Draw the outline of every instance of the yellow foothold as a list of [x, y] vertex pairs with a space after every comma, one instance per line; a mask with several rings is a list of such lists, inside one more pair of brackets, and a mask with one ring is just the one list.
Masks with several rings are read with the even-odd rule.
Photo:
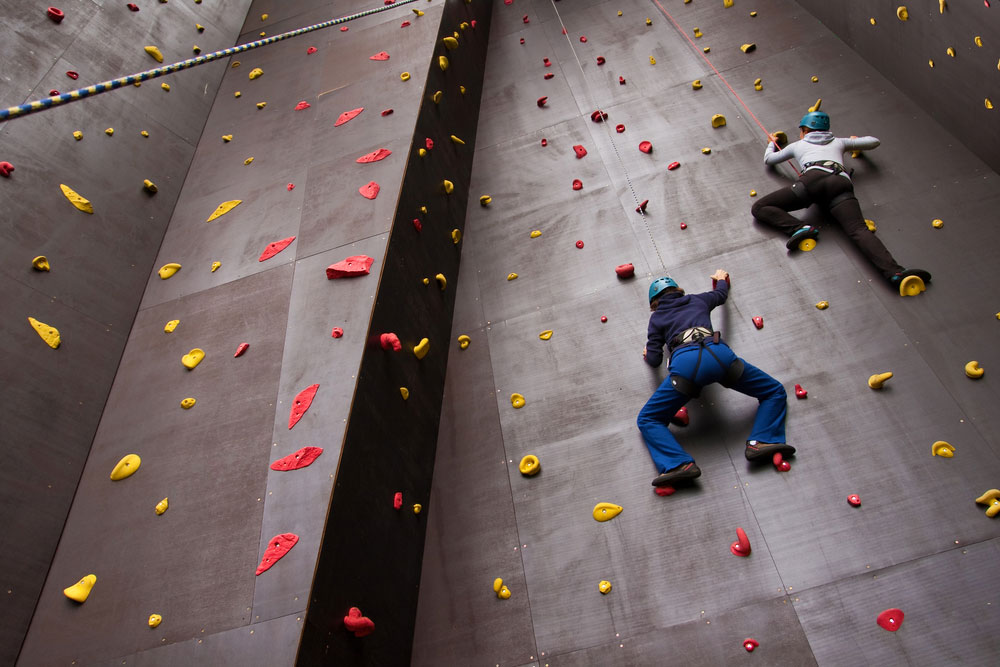
[[989, 505], [986, 514], [989, 517], [993, 517], [1000, 513], [1000, 490], [995, 489], [991, 489], [976, 499], [975, 503]]
[[195, 405], [196, 399], [192, 397], [189, 397], [182, 400], [180, 404], [183, 409], [189, 409]]
[[439, 67], [442, 71], [446, 71], [449, 66], [449, 61], [447, 57], [443, 55], [438, 57], [438, 63]]
[[708, 155], [711, 154], [712, 150], [710, 147], [703, 147], [701, 150], [702, 154]]
[[925, 291], [926, 289], [924, 282], [919, 276], [911, 275], [903, 279], [899, 286], [899, 292], [901, 296], [916, 296]]
[[940, 456], [946, 458], [952, 458], [954, 455], [954, 447], [949, 443], [945, 441], [937, 441], [932, 444], [932, 456]]
[[79, 194], [64, 184], [60, 184], [60, 187], [64, 195], [74, 207], [81, 211], [90, 214], [94, 214], [93, 206], [90, 201]]
[[235, 91], [234, 93], [234, 97], [237, 98], [241, 97], [242, 94], [241, 91]]
[[408, 72], [404, 72], [400, 74], [400, 79], [405, 82], [409, 80], [410, 78], [410, 73]]
[[451, 235], [453, 243], [457, 245], [461, 240], [462, 234], [460, 230], [456, 228], [451, 231]]
[[722, 127], [726, 125], [726, 118], [721, 114], [716, 114], [711, 117], [711, 127], [716, 128]]
[[942, 15], [943, 14], [946, 6], [946, 0], [939, 0], [939, 11]]
[[418, 9], [412, 9], [411, 11], [418, 17], [424, 16], [424, 12]]
[[460, 94], [465, 95], [465, 94], [467, 91], [466, 87], [464, 85], [460, 85], [459, 88]]
[[265, 108], [267, 103], [262, 101], [257, 103], [256, 106], [258, 110]]
[[428, 154], [427, 153], [426, 149], [422, 148], [418, 148], [418, 154], [420, 157], [424, 157]]
[[701, 32], [700, 28], [696, 27], [693, 30], [693, 34], [695, 38], [699, 38], [703, 36], [702, 32]]
[[602, 502], [595, 505], [593, 512], [594, 519], [600, 522], [607, 521], [615, 517], [622, 512], [623, 507], [612, 503]]
[[105, 130], [105, 134], [110, 137], [111, 136], [113, 136], [114, 132], [114, 128], [110, 127]]
[[956, 54], [955, 55], [955, 51], [953, 47], [947, 47], [946, 52], [950, 57], [954, 58]]
[[810, 107], [809, 107], [808, 111], [813, 112], [820, 111], [821, 106], [822, 102], [822, 98], [818, 98], [815, 104]]
[[422, 283], [425, 285], [429, 285], [429, 279], [425, 277], [425, 278], [422, 279]]
[[734, 0], [723, 0], [724, 2], [724, 8], [730, 8], [734, 6]]
[[138, 455], [132, 454], [128, 454], [121, 459], [114, 467], [110, 475], [110, 479], [114, 481], [119, 481], [128, 477], [135, 473], [141, 465], [141, 459]]
[[201, 24], [197, 24], [196, 22], [196, 30], [199, 32], [204, 32], [205, 28]]
[[471, 338], [467, 335], [463, 334], [458, 336], [457, 341], [461, 350], [467, 349], [471, 342]]
[[42, 271], [50, 271], [50, 265], [46, 257], [44, 255], [35, 257], [32, 261], [32, 266], [35, 270]]
[[885, 372], [883, 373], [875, 374], [869, 377], [868, 382], [868, 386], [873, 389], [881, 389], [886, 381], [893, 377], [893, 372]]
[[[464, 21], [460, 24], [459, 28], [463, 31], [469, 28], [470, 24]], [[467, 4], [471, 4], [468, 1]]]
[[167, 83], [161, 83], [161, 87], [165, 92], [169, 92], [170, 90], [170, 85]]
[[78, 130], [73, 132], [73, 136], [75, 140], [80, 141], [83, 137], [83, 133]]
[[197, 45], [193, 45], [192, 50], [196, 55], [201, 53], [202, 49]]
[[417, 503], [413, 505], [413, 513], [416, 515], [420, 514], [422, 510], [422, 505], [418, 503]]
[[697, 79], [692, 82], [691, 87], [692, 85], [692, 89], [697, 90], [702, 89], [703, 85], [700, 79]]
[[829, 306], [829, 302], [824, 300], [819, 302], [815, 304], [815, 307], [820, 310], [824, 310], [828, 308]]
[[227, 135], [222, 135], [222, 140], [226, 143], [230, 142], [233, 138], [233, 134], [229, 134]]
[[93, 587], [96, 583], [97, 579], [96, 575], [92, 574], [88, 574], [77, 583], [63, 590], [64, 595], [68, 598], [77, 602], [82, 603], [86, 601]]
[[519, 409], [523, 407], [526, 403], [525, 397], [518, 393], [513, 393], [510, 398], [513, 409]]
[[492, 201], [492, 197], [489, 195], [482, 195], [479, 199], [481, 206], [485, 207], [489, 205]]
[[419, 359], [423, 359], [427, 354], [429, 350], [430, 346], [429, 339], [425, 337], [415, 346], [413, 348], [413, 352], [415, 356]]
[[251, 165], [255, 158], [251, 156], [251, 157], [246, 158], [244, 161], [244, 165]]
[[502, 585], [500, 589], [497, 594], [498, 598], [505, 600], [511, 598], [511, 592], [506, 585]]
[[158, 502], [154, 508], [154, 512], [158, 515], [161, 515], [166, 512], [169, 506], [168, 498], [166, 497]]
[[439, 90], [432, 95], [432, 100], [435, 104], [439, 104], [443, 98], [443, 92]]
[[60, 332], [56, 328], [39, 321], [34, 318], [29, 316], [28, 321], [42, 339], [53, 349], [57, 349], [61, 342]]
[[243, 200], [231, 200], [222, 203], [219, 205], [206, 221], [206, 222], [210, 222], [227, 213], [240, 204]]
[[537, 456], [528, 454], [522, 458], [519, 464], [519, 470], [522, 475], [527, 476], [532, 476], [536, 474], [540, 471], [540, 463]]
[[543, 233], [539, 230], [534, 230], [530, 233], [530, 237], [534, 239], [540, 237]]
[[175, 330], [178, 325], [180, 321], [179, 319], [175, 319], [167, 322], [164, 327], [164, 333], [171, 333]]
[[150, 45], [144, 47], [145, 52], [151, 56], [155, 60], [160, 63], [164, 62], [164, 57], [162, 53], [158, 47]]
[[965, 372], [968, 377], [974, 379], [981, 378], [984, 374], [984, 369], [979, 365], [978, 361], [972, 360], [965, 365]]
[[983, 45], [981, 36], [975, 36], [974, 39], [974, 44], [978, 47], [982, 47], [982, 44]]
[[407, 387], [400, 387], [399, 390], [402, 397], [404, 401], [408, 400], [410, 393]]
[[499, 593], [503, 586], [503, 582], [502, 578], [496, 578], [493, 583], [493, 589], [495, 593]]
[[748, 53], [753, 51], [757, 48], [755, 43], [746, 43], [740, 46], [741, 52]]
[[253, 80], [263, 75], [263, 70], [259, 67], [251, 70], [249, 74], [249, 80]]
[[[990, 99], [991, 98], [985, 98], [984, 103], [986, 109], [991, 110], [995, 107]], [[1000, 69], [1000, 64], [998, 64], [998, 69]]]
[[651, 18], [646, 18], [645, 23], [647, 26], [651, 26], [652, 25], [652, 21]]
[[649, 56], [649, 61], [651, 65], [655, 65], [656, 63], [656, 61], [654, 57], [653, 56]]
[[260, 18], [260, 19], [262, 22], [266, 21], [269, 17], [270, 16], [266, 13], [263, 13]]
[[932, 226], [935, 228], [942, 228], [944, 223], [943, 220], [939, 219], [934, 219], [932, 222]]
[[168, 279], [177, 273], [182, 267], [179, 263], [167, 263], [158, 270], [159, 277], [164, 280]]
[[428, 210], [426, 206], [420, 206], [418, 210], [421, 212], [421, 213], [426, 215], [428, 212]]
[[213, 273], [218, 270], [221, 266], [221, 262], [219, 261], [213, 261], [211, 267], [211, 272]]
[[150, 628], [155, 628], [159, 626], [162, 621], [161, 615], [157, 614], [151, 614], [148, 619], [148, 624]]
[[158, 187], [152, 181], [148, 179], [144, 179], [143, 184], [144, 189], [148, 192], [154, 194], [158, 191]]
[[449, 50], [453, 50], [458, 48], [459, 44], [456, 38], [450, 36], [446, 36], [442, 40], [445, 46]]
[[865, 219], [865, 222], [866, 226], [870, 232], [876, 232], [877, 230], [877, 226], [875, 222], [869, 219]]
[[446, 194], [451, 194], [454, 189], [454, 184], [448, 179], [443, 180], [441, 185], [443, 190]]
[[909, 17], [907, 8], [903, 5], [897, 7], [896, 13], [897, 17], [900, 21], [907, 21]]
[[609, 593], [612, 589], [612, 583], [606, 580], [601, 580], [598, 587], [600, 593], [605, 594]]
[[811, 82], [816, 83], [818, 83], [819, 79], [817, 75], [816, 77], [815, 75], [811, 77]]
[[749, 15], [754, 18], [758, 15], [757, 11], [751, 11]]
[[546, 341], [551, 339], [553, 332], [552, 330], [544, 330], [546, 331], [542, 331], [539, 335], [539, 338]]
[[618, 16], [620, 17], [623, 16], [623, 12], [620, 10], [618, 10], [617, 15]]
[[237, 68], [241, 66], [241, 62], [237, 60], [231, 64], [231, 68]]
[[447, 278], [441, 273], [435, 274], [435, 279], [438, 283], [441, 290], [445, 290], [447, 286]]
[[455, 135], [450, 135], [451, 140], [455, 143], [459, 145], [465, 145], [465, 141]]
[[194, 348], [187, 354], [182, 356], [182, 364], [190, 370], [195, 368], [205, 358], [205, 351], [199, 348]]
[[873, 25], [873, 26], [877, 24], [876, 18], [872, 17], [870, 19], [870, 24]]
[[758, 78], [754, 80], [754, 89], [757, 91], [761, 91], [763, 87], [762, 84], [762, 79]]
[[508, 273], [507, 280], [510, 281], [514, 280], [518, 278], [518, 274], [514, 272]]

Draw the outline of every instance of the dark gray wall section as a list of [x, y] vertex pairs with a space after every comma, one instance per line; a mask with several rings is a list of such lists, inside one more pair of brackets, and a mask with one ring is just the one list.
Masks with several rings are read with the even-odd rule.
[[[907, 108], [915, 104], [995, 171], [1000, 171], [1000, 31], [1000, 8], [994, 2], [989, 8], [982, 2], [949, 2], [942, 14], [936, 2], [908, 3], [909, 20], [903, 22], [896, 17], [896, 8], [901, 4], [893, 0], [881, 0], [874, 2], [826, 2], [822, 0], [796, 0], [910, 99], [898, 112], [908, 117]], [[929, 154], [921, 157], [927, 170], [938, 171], [936, 154]], [[986, 109], [985, 98], [991, 99], [995, 109]], [[955, 49], [955, 58], [946, 54], [949, 47]], [[975, 36], [981, 36], [981, 48], [974, 43]]]
[[[19, 650], [58, 541], [145, 284], [225, 67], [221, 62], [167, 77], [172, 90], [165, 94], [157, 80], [0, 124], [0, 160], [12, 162], [17, 170], [0, 184], [0, 368], [0, 449], [8, 462], [0, 473], [0, 522], [10, 539], [4, 541], [7, 560], [1, 577], [6, 598], [0, 612], [0, 663], [12, 664]], [[233, 45], [249, 3], [245, 0], [226, 0], [202, 4], [143, 2], [141, 12], [131, 13], [124, 4], [73, 0], [58, 5], [67, 16], [59, 26], [47, 19], [43, 3], [0, 2], [0, 38], [6, 55], [0, 63], [0, 103], [5, 107], [46, 96], [51, 88], [65, 91], [157, 65], [141, 47], [157, 43], [170, 63], [190, 56], [195, 42], [206, 52]], [[48, 349], [27, 323], [28, 315], [60, 329], [63, 345], [57, 350]], [[63, 197], [58, 184], [65, 183], [93, 202], [94, 216], [77, 211]], [[33, 256], [46, 254], [53, 271], [41, 274], [30, 269]], [[145, 177], [157, 183], [160, 192], [151, 197], [141, 189]], [[64, 75], [69, 69], [81, 74], [76, 82]], [[72, 131], [82, 131], [85, 139], [75, 142]], [[116, 129], [113, 138], [103, 134], [108, 126]], [[204, 34], [195, 31], [197, 21], [206, 27]]]

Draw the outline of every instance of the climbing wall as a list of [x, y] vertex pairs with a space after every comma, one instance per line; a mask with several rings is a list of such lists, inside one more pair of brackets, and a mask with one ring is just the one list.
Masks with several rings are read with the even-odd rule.
[[[517, 1], [495, 4], [480, 123], [432, 492], [412, 664], [567, 665], [724, 664], [741, 659], [779, 664], [992, 664], [999, 651], [1000, 586], [992, 572], [1000, 554], [1000, 530], [985, 492], [1000, 487], [996, 376], [1000, 305], [991, 286], [1000, 254], [998, 174], [959, 141], [965, 130], [923, 108], [801, 6], [785, 0]], [[711, 288], [710, 274], [721, 266], [732, 274], [731, 298], [712, 318], [737, 353], [782, 380], [789, 394], [788, 438], [799, 450], [788, 471], [749, 465], [742, 454], [756, 403], [714, 386], [689, 403], [690, 425], [673, 429], [704, 472], [697, 482], [663, 498], [649, 485], [656, 473], [634, 423], [638, 410], [666, 375], [643, 363], [649, 281], [668, 272], [691, 293]], [[764, 169], [765, 130], [793, 133], [802, 114], [820, 98], [838, 135], [876, 135], [882, 147], [849, 161], [864, 213], [901, 264], [931, 270], [934, 282], [917, 298], [900, 298], [835, 227], [813, 210], [802, 218], [823, 226], [818, 247], [810, 252], [786, 253], [783, 238], [751, 221], [752, 198], [792, 182], [792, 166]], [[982, 52], [997, 60], [1000, 43], [986, 33], [1000, 8], [955, 2], [934, 19], [964, 45], [973, 43], [972, 25], [983, 25]], [[896, 30], [895, 6], [882, 2], [841, 10], [842, 3], [804, 3], [861, 34], [875, 11], [880, 36]], [[996, 72], [984, 83], [966, 81], [961, 104], [983, 104], [983, 85], [996, 86]], [[602, 501], [623, 507], [620, 515], [601, 523], [591, 514]], [[909, 28], [939, 6], [927, 1], [910, 10]], [[537, 456], [540, 473], [522, 476], [518, 466], [526, 455]], [[731, 551], [742, 528], [751, 554], [740, 558]], [[868, 388], [869, 375], [893, 372], [881, 391]], [[974, 359], [986, 370], [981, 379], [968, 378], [964, 366]], [[633, 263], [635, 278], [618, 278], [615, 268]], [[936, 95], [939, 88], [925, 76], [920, 95]], [[980, 119], [995, 137], [996, 110]], [[716, 113], [728, 121], [713, 129]]]

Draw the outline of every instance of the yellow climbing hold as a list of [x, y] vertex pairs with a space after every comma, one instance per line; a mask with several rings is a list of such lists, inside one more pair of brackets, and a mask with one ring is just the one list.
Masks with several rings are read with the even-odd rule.
[[518, 274], [513, 272], [512, 272], [508, 274], [507, 279], [509, 282], [518, 278]]
[[601, 522], [607, 521], [617, 516], [624, 508], [620, 506], [612, 503], [602, 502], [595, 505], [593, 512], [594, 519]]
[[459, 345], [459, 348], [463, 350], [468, 348], [471, 342], [471, 338], [467, 335], [463, 334], [458, 336], [457, 341]]
[[965, 373], [969, 378], [976, 379], [981, 378], [984, 374], [984, 369], [980, 366], [978, 361], [973, 360], [967, 363], [964, 368], [965, 369]]
[[932, 226], [937, 229], [938, 229], [942, 228], [944, 224], [943, 220], [939, 219], [934, 219], [932, 222]]
[[730, 8], [734, 6], [734, 0], [723, 0], [724, 4], [724, 8]]
[[438, 283], [441, 290], [445, 290], [447, 286], [447, 278], [441, 273], [435, 274], [435, 279]]
[[948, 48], [947, 46], [946, 52], [950, 57], [954, 58], [956, 54], [954, 48], [949, 46]]
[[939, 0], [939, 11], [942, 15], [943, 14], [946, 6], [946, 0]]
[[179, 319], [175, 319], [167, 322], [164, 327], [164, 333], [171, 333], [175, 330], [178, 325], [180, 321]]
[[114, 467], [110, 475], [110, 479], [114, 481], [119, 481], [128, 477], [135, 473], [141, 465], [141, 458], [135, 454], [128, 454], [121, 459]]
[[652, 26], [652, 22], [651, 18], [646, 18], [645, 20], [645, 24], [648, 26]]
[[539, 230], [534, 230], [530, 233], [530, 237], [534, 239], [540, 237], [543, 233]]
[[89, 214], [93, 214], [94, 210], [91, 202], [64, 184], [60, 184], [60, 187], [64, 195], [74, 207], [81, 211]]
[[404, 401], [408, 399], [410, 394], [408, 388], [404, 387], [400, 387], [399, 390], [402, 397]]
[[[991, 110], [995, 107], [990, 99], [991, 98], [985, 98], [984, 103], [986, 109]], [[998, 65], [998, 69], [1000, 69], [1000, 65]]]
[[237, 68], [241, 66], [241, 62], [237, 60], [231, 64], [231, 68]]
[[989, 505], [986, 514], [989, 517], [993, 517], [1000, 513], [1000, 490], [996, 489], [991, 489], [976, 499], [975, 503]]
[[693, 30], [693, 34], [695, 38], [699, 38], [703, 36], [702, 32], [701, 32], [700, 28], [696, 27]]
[[168, 279], [177, 273], [182, 267], [179, 263], [167, 263], [158, 270], [159, 277], [164, 280]]
[[456, 228], [451, 231], [451, 235], [453, 243], [457, 245], [461, 240], [462, 234], [460, 230]]
[[722, 127], [726, 125], [726, 118], [721, 114], [716, 114], [711, 117], [711, 127], [716, 128]]
[[903, 5], [897, 7], [896, 13], [897, 17], [900, 21], [906, 21], [909, 17], [907, 8]]
[[222, 140], [226, 143], [230, 142], [233, 138], [233, 134], [229, 134], [227, 135], [222, 135]]
[[197, 44], [193, 45], [192, 50], [196, 55], [201, 53], [202, 50]]
[[899, 286], [899, 292], [901, 296], [916, 296], [927, 289], [923, 281], [919, 276], [911, 275], [903, 279]]
[[35, 270], [42, 271], [50, 271], [50, 265], [46, 257], [44, 255], [35, 257], [32, 261], [32, 266]]
[[251, 156], [251, 157], [246, 158], [244, 161], [244, 165], [248, 165], [252, 164], [255, 158]]
[[155, 46], [150, 45], [144, 47], [145, 52], [151, 56], [155, 60], [161, 64], [164, 60], [163, 55], [159, 48]]
[[649, 56], [649, 61], [651, 65], [656, 65], [656, 61], [654, 57], [653, 56]]
[[168, 498], [166, 497], [158, 502], [154, 508], [154, 512], [158, 515], [161, 515], [166, 512], [169, 506]]
[[751, 197], [756, 197], [757, 195], [757, 191], [753, 189], [751, 189], [749, 195]]
[[601, 580], [598, 587], [600, 593], [605, 594], [609, 593], [612, 589], [612, 583], [606, 580]]
[[757, 11], [751, 11], [749, 15], [754, 18], [757, 17], [758, 13]]
[[446, 194], [451, 194], [454, 189], [454, 183], [446, 179], [442, 181], [441, 187]]
[[421, 513], [422, 509], [423, 509], [421, 504], [417, 503], [412, 506], [412, 510], [415, 515], [417, 515]]
[[234, 93], [234, 97], [237, 98], [241, 97], [242, 94], [241, 91], [235, 91]]
[[518, 409], [522, 408], [526, 403], [525, 397], [518, 393], [513, 393], [510, 398], [511, 402], [513, 408]]
[[496, 578], [493, 585], [493, 589], [499, 599], [509, 599], [511, 596], [511, 592], [506, 585], [503, 584], [502, 578]]
[[53, 349], [57, 349], [61, 342], [60, 332], [56, 328], [39, 321], [34, 318], [29, 316], [28, 321], [42, 339]]
[[418, 9], [412, 9], [411, 11], [418, 17], [424, 16], [424, 12]]
[[756, 48], [756, 43], [743, 43], [740, 48], [742, 52], [747, 53], [754, 51]]
[[182, 356], [181, 360], [184, 367], [188, 368], [190, 370], [195, 368], [205, 358], [205, 351], [199, 348], [194, 348], [187, 354]]
[[703, 147], [701, 150], [702, 154], [708, 155], [711, 154], [712, 150], [710, 147]]
[[553, 332], [552, 330], [544, 330], [539, 334], [539, 338], [546, 341], [551, 339]]
[[400, 74], [400, 79], [405, 82], [409, 80], [410, 78], [410, 73], [408, 72], [404, 72]]
[[464, 85], [460, 85], [459, 88], [460, 94], [464, 95], [467, 91], [466, 87]]
[[700, 79], [697, 79], [691, 82], [692, 89], [697, 90], [702, 89], [703, 85]]
[[865, 219], [865, 222], [866, 226], [870, 232], [874, 232], [877, 231], [877, 226], [875, 222], [869, 219]]
[[447, 36], [442, 39], [445, 46], [448, 50], [453, 50], [458, 48], [459, 44], [457, 39], [451, 36]]
[[83, 137], [83, 133], [78, 130], [73, 132], [73, 136], [75, 140], [80, 141]]
[[211, 272], [213, 273], [221, 267], [221, 262], [219, 261], [213, 261], [211, 267]]
[[489, 205], [492, 201], [492, 197], [489, 195], [482, 195], [479, 199], [481, 206], [485, 207]]
[[435, 104], [439, 104], [443, 98], [443, 92], [439, 90], [432, 95], [432, 100]]
[[954, 447], [946, 441], [937, 441], [932, 444], [932, 456], [939, 456], [947, 458], [952, 458], [954, 455]]
[[877, 24], [876, 18], [872, 17], [870, 19], [870, 24], [873, 25], [873, 26]]
[[519, 470], [522, 475], [527, 476], [532, 476], [536, 474], [540, 471], [540, 463], [537, 456], [528, 454], [522, 458], [519, 464]]
[[975, 36], [974, 39], [974, 44], [978, 47], [982, 47], [982, 44], [983, 45], [981, 36]]
[[77, 583], [63, 590], [64, 595], [68, 598], [77, 602], [82, 603], [86, 601], [93, 587], [96, 583], [97, 579], [96, 575], [92, 574], [88, 574]]
[[265, 108], [267, 103], [262, 101], [257, 103], [256, 106], [258, 110]]
[[622, 15], [623, 17], [623, 12], [620, 10], [617, 11], [617, 16], [621, 17]]
[[443, 55], [438, 57], [438, 63], [439, 67], [442, 71], [446, 71], [449, 66], [449, 61], [447, 57]]
[[760, 78], [756, 78], [758, 79], [755, 79], [753, 84], [756, 91], [761, 91], [763, 87], [762, 85], [762, 81]]
[[266, 21], [269, 17], [270, 16], [266, 13], [263, 13], [260, 18], [260, 19], [262, 22]]
[[451, 140], [455, 143], [459, 145], [465, 145], [465, 141], [455, 135], [450, 135]]
[[811, 77], [811, 82], [816, 83], [818, 83], [819, 79], [817, 75], [816, 77], [815, 75]]
[[183, 409], [189, 409], [195, 405], [196, 399], [192, 397], [189, 397], [181, 400], [180, 404]]
[[814, 105], [810, 106], [808, 109], [809, 112], [815, 112], [820, 111], [822, 102], [822, 98], [818, 98]]
[[419, 359], [423, 359], [427, 354], [429, 350], [430, 346], [429, 339], [425, 337], [421, 339], [421, 340], [417, 345], [413, 347], [413, 352], [415, 356]]
[[881, 389], [886, 381], [893, 377], [893, 372], [885, 372], [883, 373], [875, 374], [869, 377], [868, 382], [868, 386], [873, 389]]
[[158, 192], [158, 187], [152, 181], [148, 179], [144, 179], [143, 183], [143, 187], [148, 193], [154, 194]]
[[165, 92], [169, 92], [170, 90], [170, 85], [167, 83], [161, 83], [161, 87]]
[[200, 34], [200, 32], [204, 32], [205, 28], [200, 24], [196, 23], [196, 29]]
[[220, 204], [205, 222], [210, 222], [227, 213], [240, 204], [243, 200], [230, 200]]
[[419, 148], [418, 150], [418, 154], [420, 157], [424, 157], [428, 154], [425, 148]]
[[114, 132], [114, 128], [110, 127], [105, 130], [105, 134], [110, 137], [111, 136], [113, 136]]
[[815, 304], [815, 307], [820, 310], [824, 310], [828, 308], [829, 306], [829, 302], [824, 300]]
[[154, 613], [149, 616], [148, 620], [148, 624], [150, 628], [155, 628], [159, 626], [162, 621], [162, 616]]
[[263, 70], [258, 67], [251, 70], [249, 74], [249, 80], [253, 80], [263, 75]]

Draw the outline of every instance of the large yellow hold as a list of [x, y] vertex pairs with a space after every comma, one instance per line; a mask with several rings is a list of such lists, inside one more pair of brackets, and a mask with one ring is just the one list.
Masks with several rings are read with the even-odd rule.
[[600, 522], [607, 521], [615, 517], [623, 511], [623, 507], [612, 503], [602, 502], [595, 505], [593, 512], [594, 519]]
[[162, 53], [158, 47], [150, 45], [144, 47], [145, 52], [151, 56], [155, 60], [161, 64], [164, 60]]
[[135, 454], [128, 454], [121, 459], [114, 467], [110, 475], [110, 479], [114, 481], [119, 481], [128, 477], [135, 473], [141, 465], [141, 458]]
[[413, 352], [417, 359], [422, 359], [426, 356], [429, 351], [430, 343], [428, 338], [423, 338], [417, 345], [413, 347]]
[[243, 200], [230, 200], [220, 204], [205, 222], [210, 222], [224, 215], [240, 204]]
[[94, 210], [91, 202], [64, 184], [60, 184], [60, 187], [64, 195], [74, 207], [81, 211], [89, 214], [93, 214]]
[[53, 349], [57, 349], [61, 342], [60, 333], [56, 328], [41, 322], [29, 316], [28, 321], [42, 339]]
[[92, 574], [88, 574], [77, 583], [63, 590], [64, 595], [68, 598], [82, 604], [86, 601], [93, 587], [96, 583], [97, 579], [96, 575]]

